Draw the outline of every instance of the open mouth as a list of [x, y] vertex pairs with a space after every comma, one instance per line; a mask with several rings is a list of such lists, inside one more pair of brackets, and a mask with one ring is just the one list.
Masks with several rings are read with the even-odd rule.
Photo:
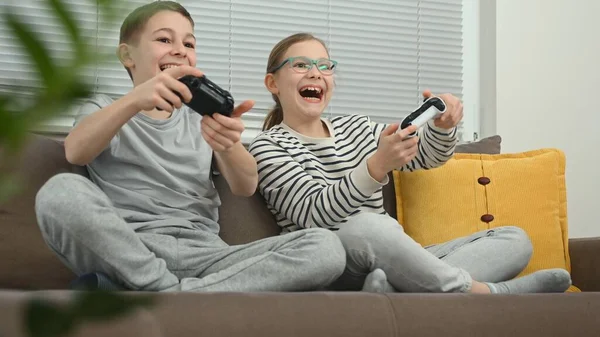
[[317, 86], [312, 86], [308, 85], [310, 86], [305, 86], [301, 88], [300, 87], [299, 93], [303, 99], [309, 102], [316, 103], [321, 101], [323, 97], [323, 90], [321, 87]]
[[163, 71], [167, 69], [180, 66], [179, 64], [164, 64], [159, 67], [161, 71]]

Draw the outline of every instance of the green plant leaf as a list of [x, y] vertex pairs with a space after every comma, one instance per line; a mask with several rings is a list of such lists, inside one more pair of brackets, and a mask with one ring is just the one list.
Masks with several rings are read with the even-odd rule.
[[113, 5], [118, 2], [123, 3], [123, 2], [127, 3], [128, 1], [101, 0], [96, 0], [97, 5], [100, 12], [103, 18], [103, 22], [105, 23], [109, 23], [113, 21], [116, 17], [117, 13], [117, 8]]
[[0, 143], [3, 147], [7, 154], [15, 154], [22, 144], [27, 134], [27, 129], [24, 118], [20, 116], [11, 117], [10, 122], [5, 123], [7, 125], [0, 128], [1, 135], [0, 136]]
[[56, 84], [60, 89], [49, 89], [44, 93], [38, 96], [38, 99], [34, 106], [28, 109], [28, 116], [32, 117], [30, 121], [35, 123], [37, 118], [43, 118], [54, 115], [58, 112], [62, 112], [67, 109], [77, 100], [88, 96], [92, 91], [92, 86], [76, 76], [80, 73], [72, 69], [65, 69], [62, 80]]
[[15, 105], [13, 97], [8, 95], [4, 96], [0, 96], [0, 148], [1, 146], [5, 152], [13, 152], [18, 146], [21, 130], [19, 124], [22, 123], [22, 118], [13, 111], [9, 111], [8, 107]]
[[25, 324], [30, 337], [62, 337], [66, 336], [73, 330], [85, 322], [96, 322], [107, 321], [117, 317], [123, 316], [137, 308], [151, 306], [155, 300], [150, 296], [135, 296], [127, 295], [117, 292], [93, 291], [77, 293], [72, 301], [68, 306], [59, 306], [52, 304], [49, 300], [41, 299], [34, 299], [29, 302], [25, 309]]
[[125, 295], [117, 292], [95, 291], [90, 291], [81, 293], [71, 308], [73, 317], [79, 320], [92, 321], [101, 321], [108, 320], [115, 317], [121, 316], [137, 308], [143, 307], [147, 307], [153, 304], [153, 298], [149, 296], [137, 296]]
[[[90, 47], [82, 36], [76, 18], [63, 0], [46, 0], [67, 35], [75, 53], [70, 64], [61, 66], [52, 56], [32, 25], [23, 20], [7, 6], [0, 6], [2, 18], [10, 29], [12, 37], [19, 43], [40, 77], [40, 89], [24, 88], [33, 95], [22, 100], [9, 92], [0, 92], [0, 154], [3, 158], [18, 153], [32, 127], [63, 112], [79, 99], [89, 96], [92, 91], [92, 85], [83, 80], [81, 73], [89, 65], [98, 65], [114, 55], [102, 52]], [[103, 321], [121, 316], [137, 308], [152, 305], [153, 298], [94, 291], [79, 294], [66, 306], [56, 306], [44, 300], [35, 299], [28, 303], [25, 309], [25, 327], [30, 337], [50, 337], [67, 336], [77, 325], [87, 321]], [[97, 6], [100, 20], [98, 27], [109, 27], [117, 14], [114, 0], [89, 0]], [[8, 176], [0, 171], [0, 203], [17, 193], [23, 182], [15, 175]], [[15, 92], [22, 91], [15, 83]]]
[[36, 299], [29, 302], [25, 309], [25, 323], [27, 332], [30, 337], [53, 337], [66, 336], [73, 326], [74, 321], [70, 315], [61, 308], [43, 300]]
[[76, 22], [73, 17], [73, 14], [67, 10], [62, 0], [48, 0], [48, 2], [63, 26], [68, 33], [71, 39], [71, 44], [74, 48], [76, 54], [74, 58], [75, 62], [83, 64], [86, 63], [88, 56], [86, 43], [82, 40], [80, 35], [78, 26]]
[[6, 202], [10, 197], [14, 195], [19, 191], [22, 186], [21, 182], [17, 178], [16, 176], [12, 175], [7, 175], [3, 176], [0, 176], [0, 204]]
[[42, 42], [30, 28], [28, 25], [20, 21], [19, 17], [15, 14], [11, 12], [6, 12], [4, 15], [4, 19], [12, 30], [16, 39], [22, 43], [24, 49], [32, 60], [43, 81], [45, 86], [48, 87], [51, 82], [52, 84], [52, 79], [56, 74], [56, 68], [49, 55], [50, 55], [48, 51]]

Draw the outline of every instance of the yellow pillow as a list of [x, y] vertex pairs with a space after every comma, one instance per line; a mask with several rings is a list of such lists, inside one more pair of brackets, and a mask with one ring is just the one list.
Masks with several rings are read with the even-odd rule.
[[[435, 169], [410, 172], [393, 171], [396, 194], [397, 217], [408, 235], [424, 246], [444, 242], [485, 229], [511, 225], [520, 227], [528, 233], [532, 242], [534, 253], [529, 264], [520, 276], [542, 269], [551, 268], [563, 268], [570, 272], [565, 174], [565, 157], [562, 151], [555, 149], [542, 149], [520, 153], [487, 155], [457, 153], [444, 165]], [[580, 291], [575, 287], [571, 287], [569, 291]]]

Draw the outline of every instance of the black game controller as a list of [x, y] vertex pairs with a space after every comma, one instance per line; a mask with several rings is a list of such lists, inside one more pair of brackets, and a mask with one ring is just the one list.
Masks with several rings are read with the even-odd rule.
[[184, 103], [193, 110], [201, 115], [211, 115], [214, 113], [218, 113], [230, 117], [234, 108], [234, 100], [231, 94], [227, 91], [221, 88], [205, 76], [197, 77], [191, 75], [187, 75], [180, 78], [179, 80], [187, 86], [192, 94], [192, 98], [189, 103]]
[[[179, 81], [186, 85], [189, 89], [192, 95], [192, 99], [187, 103], [183, 103], [199, 114], [212, 116], [213, 113], [218, 113], [230, 117], [232, 114], [234, 107], [234, 100], [231, 94], [214, 83], [204, 76], [198, 77], [191, 75], [187, 75], [179, 78]], [[175, 91], [175, 94], [177, 94], [183, 102], [183, 98], [179, 93]]]

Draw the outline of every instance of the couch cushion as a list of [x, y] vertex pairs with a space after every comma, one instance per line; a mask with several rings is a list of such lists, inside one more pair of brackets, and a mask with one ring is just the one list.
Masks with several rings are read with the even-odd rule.
[[476, 294], [394, 294], [389, 295], [396, 319], [399, 332], [396, 336], [442, 337], [462, 337], [466, 336], [503, 337], [597, 336], [600, 326], [600, 322], [597, 318], [597, 311], [600, 307], [600, 293], [555, 294], [526, 294], [483, 296]]
[[174, 294], [160, 294], [159, 306], [153, 312], [166, 336], [248, 336], [264, 337], [269, 336], [293, 337], [314, 336], [342, 337], [355, 336], [396, 336], [402, 325], [396, 325], [391, 309], [389, 299], [383, 295], [360, 292], [342, 292], [336, 293], [318, 292], [284, 293], [266, 292], [268, 293], [230, 293]]
[[532, 259], [521, 275], [545, 268], [562, 268], [570, 271], [570, 262], [568, 246], [568, 232], [566, 209], [565, 160], [563, 152], [555, 149], [542, 149], [523, 153], [491, 155], [479, 154], [457, 154], [444, 165], [436, 169], [411, 172], [394, 172], [398, 221], [402, 223], [407, 233], [422, 245], [441, 243], [485, 229], [509, 225], [521, 227], [529, 234], [534, 248]]
[[[361, 292], [248, 293], [157, 293], [153, 294], [130, 292], [127, 296], [153, 296], [154, 305], [107, 322], [84, 322], [70, 337], [120, 336], [235, 337], [304, 337], [312, 336], [345, 337], [385, 336], [452, 337], [476, 336], [497, 337], [597, 336], [600, 329], [600, 322], [597, 318], [600, 307], [600, 293], [503, 295], [485, 296], [474, 294], [376, 294]], [[62, 291], [36, 292], [0, 292], [0, 336], [27, 336], [23, 323], [24, 309], [28, 302], [41, 299], [58, 305], [73, 304], [74, 292]]]
[[14, 174], [20, 181], [20, 190], [5, 202], [0, 204], [0, 267], [0, 288], [17, 289], [60, 289], [65, 288], [74, 276], [56, 257], [43, 240], [36, 219], [34, 208], [35, 196], [40, 187], [53, 175], [64, 172], [74, 172], [78, 169], [66, 161], [62, 143], [40, 136], [32, 135], [18, 157], [12, 157], [9, 161], [3, 160], [4, 165], [0, 170], [3, 174]]
[[281, 231], [270, 211], [268, 209], [262, 196], [257, 192], [250, 198], [233, 195], [224, 177], [220, 175], [215, 175], [214, 182], [219, 194], [222, 203], [219, 211], [220, 237], [226, 242], [231, 245], [247, 243], [268, 237], [278, 235]]
[[492, 135], [494, 136], [487, 137], [477, 141], [461, 143], [456, 146], [455, 153], [468, 153], [491, 154], [499, 154], [501, 151], [501, 144], [502, 138], [498, 135]]

